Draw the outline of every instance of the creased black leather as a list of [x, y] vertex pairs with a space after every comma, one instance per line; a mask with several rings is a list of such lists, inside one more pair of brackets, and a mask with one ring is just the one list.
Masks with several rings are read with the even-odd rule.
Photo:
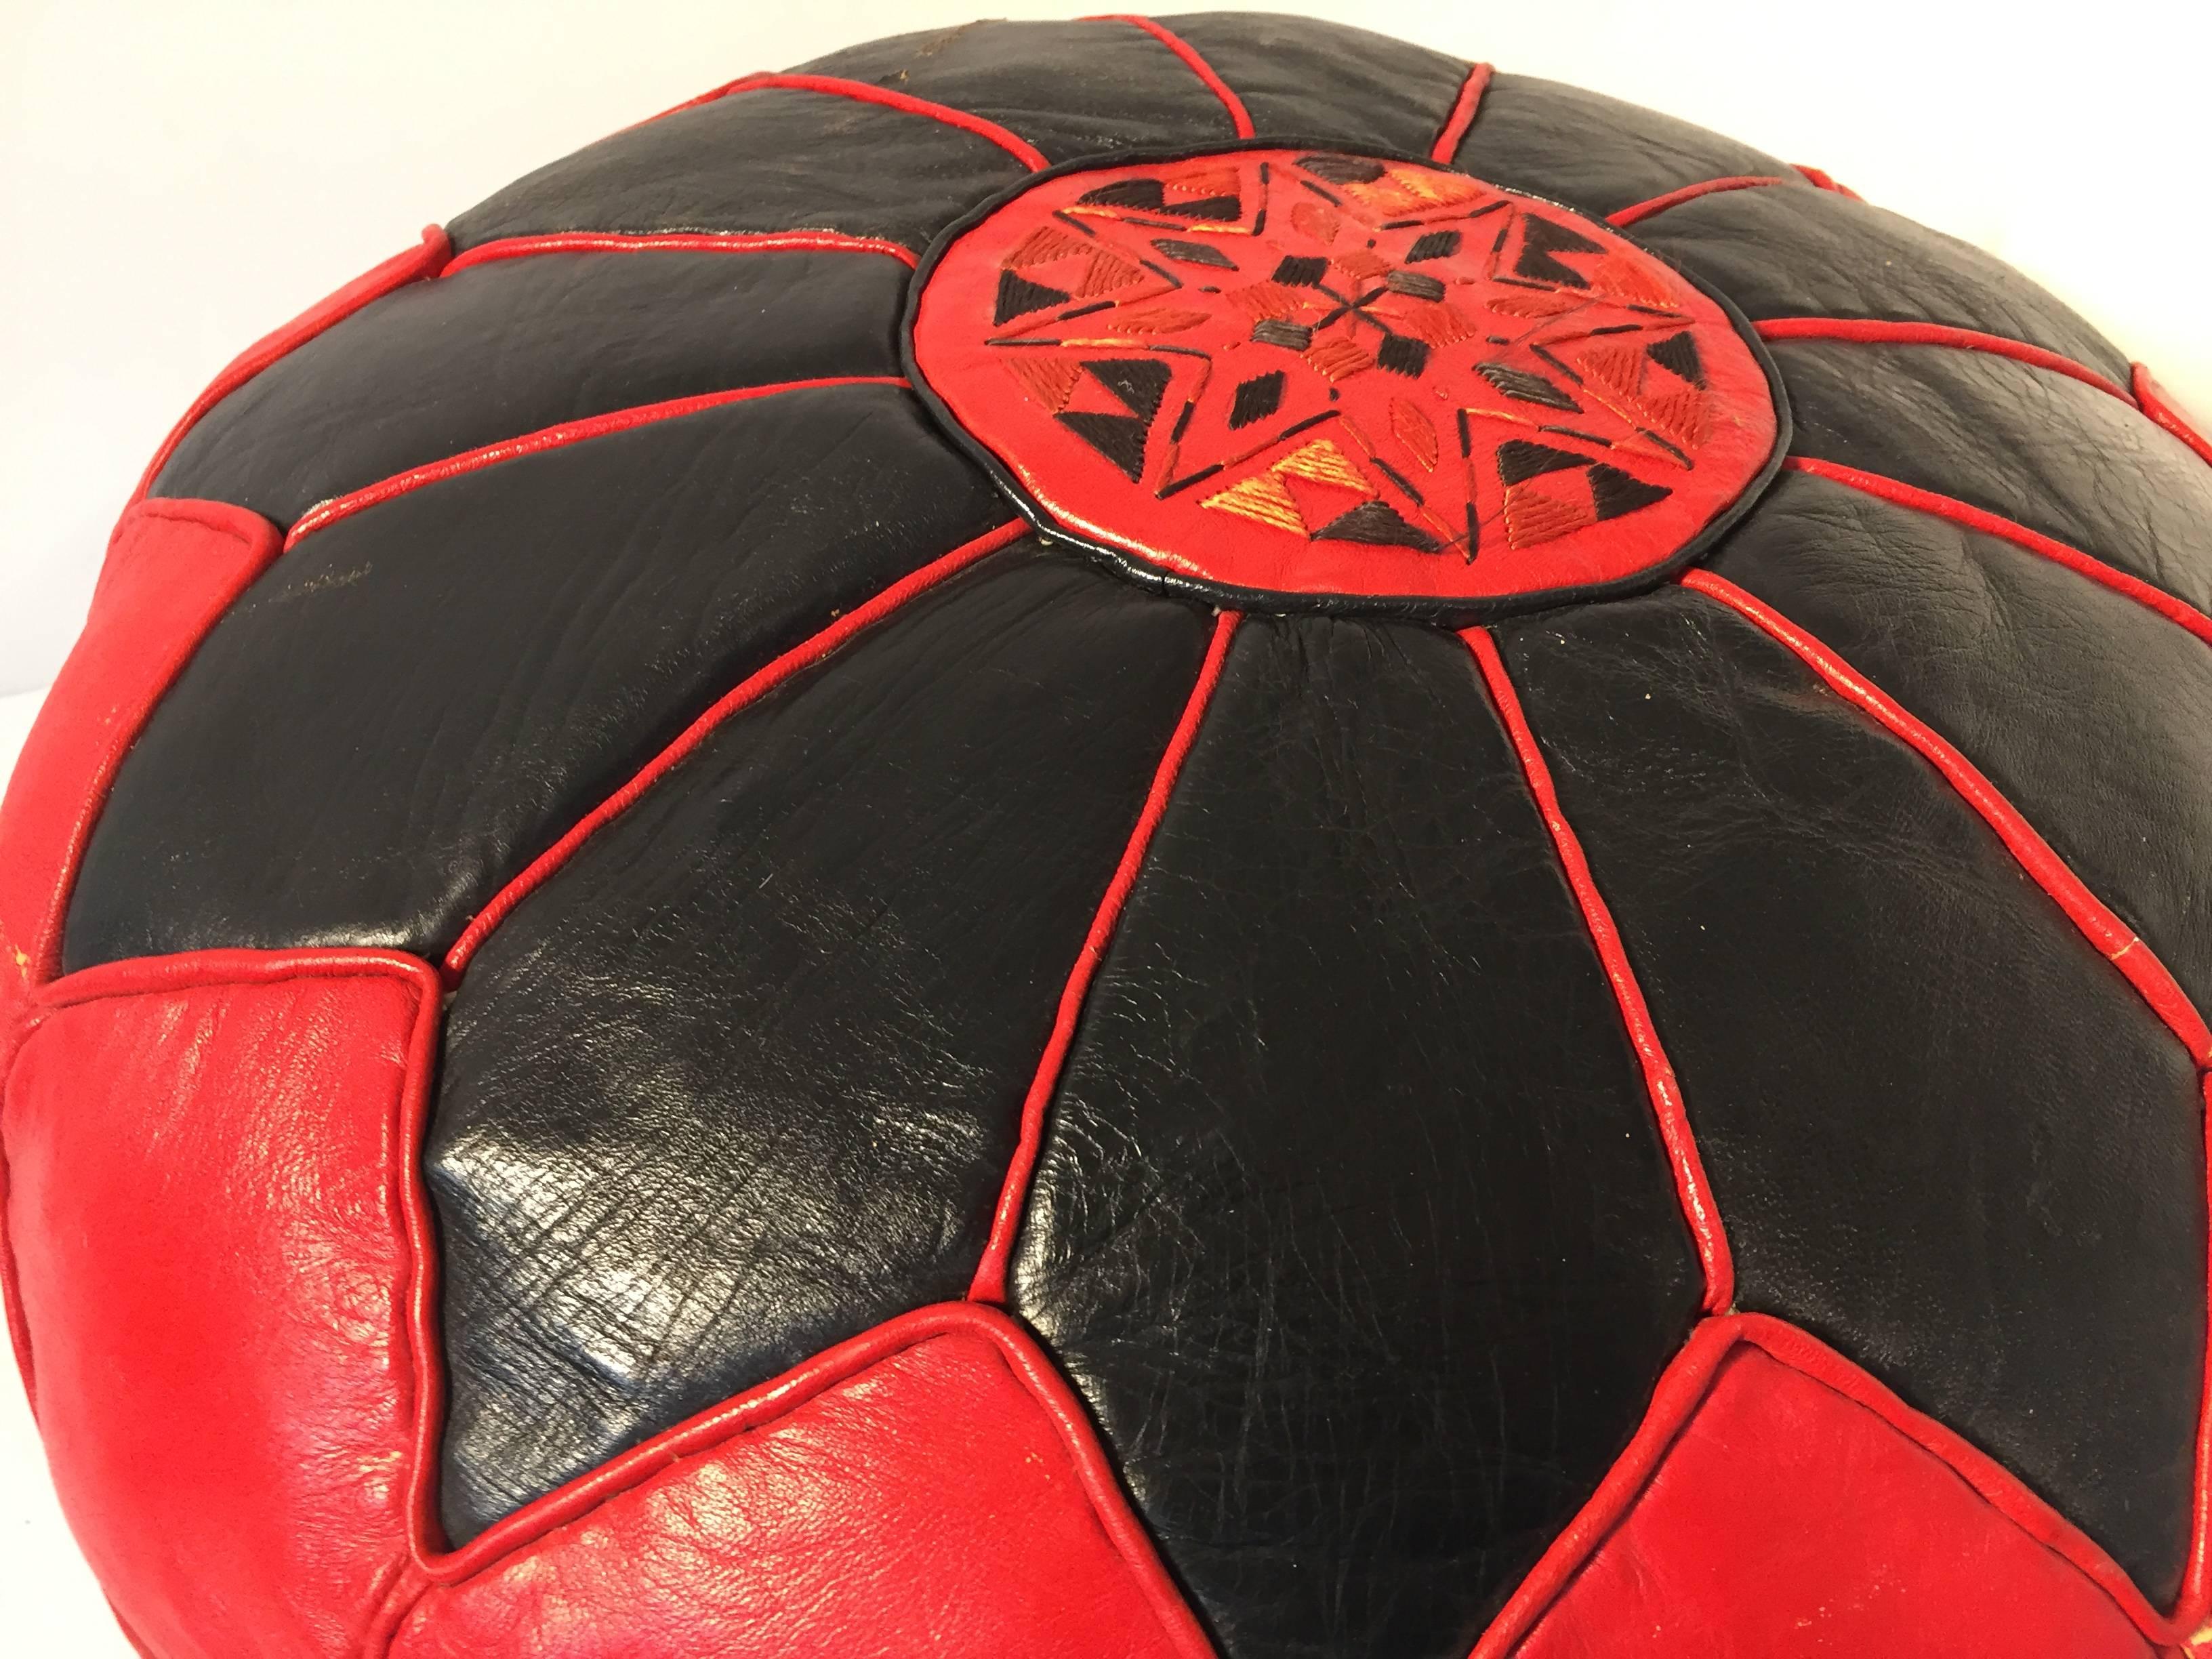
[[1701, 1287], [1647, 1096], [1590, 941], [1462, 641], [1425, 629], [1255, 618], [1247, 623], [1090, 1000], [1053, 1112], [1017, 1268], [1013, 1305], [1044, 1334], [1097, 1413], [1140, 1510], [1232, 1657], [1364, 1654], [1463, 1659], [1492, 1605], [1588, 1496], [1639, 1420], [1659, 1370], [1687, 1331]]
[[2206, 1201], [2201, 1098], [2191, 1056], [1928, 763], [1827, 689], [1783, 647], [1714, 600], [1677, 588], [1501, 629], [1499, 638], [1668, 1047], [1735, 1251], [1741, 1304], [1801, 1322], [2006, 1463], [2115, 1554], [2154, 1599], [2172, 1595], [2184, 1557], [2204, 1334]]
[[69, 966], [210, 946], [381, 944], [436, 955], [501, 884], [746, 674], [912, 570], [1012, 517], [1003, 499], [929, 428], [910, 392], [892, 386], [800, 391], [726, 405], [502, 463], [404, 494], [310, 534], [277, 561], [216, 627], [155, 713], [116, 784], [90, 842], [66, 927]]
[[909, 270], [892, 256], [848, 252], [656, 252], [551, 253], [492, 263], [398, 290], [288, 354], [221, 402], [185, 437], [152, 487], [155, 495], [234, 501], [288, 526], [312, 505], [425, 464], [570, 420], [729, 388], [820, 377], [902, 374], [895, 337]]
[[1243, 102], [1259, 137], [1327, 138], [1345, 147], [1426, 156], [1435, 144], [1469, 70], [1466, 61], [1364, 30], [1311, 18], [1250, 13], [1194, 13], [1158, 19], [1202, 56]]
[[1933, 323], [1997, 335], [2056, 351], [2124, 384], [2130, 374], [2128, 359], [2069, 307], [1990, 255], [1891, 212], [1832, 191], [1791, 187], [1735, 190], [1698, 197], [1636, 223], [1631, 234], [1720, 289], [1752, 320], [1808, 315]]
[[840, 51], [800, 66], [798, 71], [870, 82], [982, 117], [1015, 132], [1054, 162], [1112, 150], [1222, 143], [1235, 137], [1227, 112], [1218, 99], [1155, 37], [1127, 23], [1102, 19], [1085, 21], [982, 21], [891, 37]]
[[1601, 216], [1692, 184], [1722, 177], [1796, 177], [1794, 168], [1749, 146], [1668, 116], [1570, 85], [1503, 71], [1494, 75], [1452, 164], [1496, 184], [1541, 196]]
[[1199, 668], [1208, 618], [1060, 554], [1010, 550], [856, 641], [814, 675], [734, 718], [494, 933], [456, 998], [427, 1165], [444, 1233], [451, 1412], [445, 1444], [444, 1517], [457, 1538], [655, 1431], [900, 1310], [963, 1294], [976, 1262], [1058, 999]]
[[1803, 340], [1773, 342], [1771, 349], [1794, 408], [1793, 452], [1861, 469], [1966, 501], [2070, 545], [2203, 609], [2212, 609], [2212, 469], [2179, 440], [2108, 392], [2069, 377], [1987, 353], [1948, 348]]

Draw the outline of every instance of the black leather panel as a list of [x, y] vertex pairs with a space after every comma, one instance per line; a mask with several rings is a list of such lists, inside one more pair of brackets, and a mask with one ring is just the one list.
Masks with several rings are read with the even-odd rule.
[[1522, 75], [1495, 74], [1453, 164], [1491, 182], [1542, 196], [1599, 217], [1689, 185], [1720, 177], [1753, 176], [1797, 178], [1794, 168], [1749, 146], [1664, 114], [1570, 85]]
[[2212, 871], [2191, 852], [2212, 813], [2212, 648], [2149, 609], [2007, 543], [1816, 477], [1786, 473], [1711, 565], [1807, 629], [1955, 746], [1997, 785], [2090, 888], [2142, 935], [2201, 1007], [2212, 1008]]
[[1926, 762], [1829, 690], [1783, 647], [1714, 601], [1678, 588], [1501, 629], [1501, 641], [1669, 1048], [1734, 1248], [1742, 1304], [1802, 1322], [2003, 1462], [2115, 1554], [2155, 1600], [2174, 1591], [2184, 1551], [2203, 1348], [2206, 1207], [2201, 1100], [2191, 1058]]
[[1002, 497], [931, 428], [911, 393], [891, 386], [801, 391], [737, 403], [508, 461], [414, 490], [313, 532], [278, 559], [209, 635], [127, 757], [90, 843], [66, 928], [68, 966], [201, 947], [379, 944], [435, 955], [503, 882], [746, 674], [910, 571], [1012, 517]]
[[1414, 627], [1256, 618], [1248, 621], [1090, 1000], [1053, 1114], [1014, 1277], [1014, 1305], [1042, 1334], [1092, 1406], [1144, 1516], [1231, 1656], [1463, 1659], [1493, 1605], [1589, 1495], [1635, 1428], [1703, 1291], [1647, 1094], [1588, 935], [1462, 641]]
[[1111, 150], [1218, 143], [1235, 137], [1224, 105], [1168, 48], [1151, 34], [1127, 24], [1103, 20], [1087, 21], [981, 21], [877, 40], [809, 63], [794, 71], [867, 82], [981, 116], [1018, 134], [1055, 162]]
[[1793, 187], [1737, 190], [1696, 198], [1633, 226], [1633, 237], [1721, 289], [1750, 319], [1810, 316], [1927, 322], [1978, 331], [2042, 347], [2125, 383], [2129, 361], [2075, 312], [2017, 272], [1978, 248], [1835, 191]]
[[963, 1294], [976, 1262], [1060, 994], [1202, 659], [1211, 619], [1060, 555], [1009, 550], [856, 641], [823, 668], [736, 717], [491, 935], [453, 1002], [441, 1095], [425, 1158], [445, 1241], [447, 1358], [453, 1376], [442, 1504], [457, 1538], [657, 1431], [907, 1308]]
[[2055, 538], [2205, 610], [2212, 610], [2212, 469], [2183, 443], [2118, 398], [2071, 378], [1987, 353], [1942, 347], [1782, 340], [1770, 348], [1787, 387], [1795, 418], [1792, 451], [1894, 478], [1966, 501]]
[[1323, 138], [1352, 149], [1369, 149], [1419, 156], [1430, 155], [1470, 69], [1465, 61], [1368, 31], [1311, 18], [1269, 14], [1216, 12], [1163, 16], [1158, 19], [1200, 54], [1244, 103], [1259, 137]]
[[847, 252], [648, 252], [541, 254], [493, 263], [401, 289], [297, 348], [227, 397], [190, 431], [154, 484], [153, 494], [234, 502], [288, 526], [311, 505], [433, 461], [575, 418], [733, 387], [828, 376], [901, 374], [896, 334], [909, 270], [889, 255]]
[[921, 252], [943, 228], [969, 208], [1026, 175], [1022, 161], [990, 140], [924, 116], [812, 90], [769, 88], [733, 94], [621, 131], [525, 176], [451, 222], [447, 229], [458, 250], [504, 237], [577, 229], [628, 232], [780, 230], [806, 227], [884, 238]]

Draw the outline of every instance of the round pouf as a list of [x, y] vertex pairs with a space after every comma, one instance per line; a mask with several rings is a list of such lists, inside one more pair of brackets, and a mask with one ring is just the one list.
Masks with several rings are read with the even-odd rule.
[[121, 1620], [150, 1659], [612, 1659], [960, 1655], [970, 1659], [2150, 1658], [2206, 1622], [2206, 1066], [2212, 1061], [2212, 453], [2150, 378], [2067, 308], [1983, 254], [1869, 205], [1823, 173], [1612, 100], [1314, 21], [1206, 15], [976, 26], [883, 41], [728, 85], [529, 175], [341, 291], [227, 369], [165, 446], [115, 533], [88, 625], [24, 754], [0, 822], [0, 1122], [9, 1323], [64, 1507]]

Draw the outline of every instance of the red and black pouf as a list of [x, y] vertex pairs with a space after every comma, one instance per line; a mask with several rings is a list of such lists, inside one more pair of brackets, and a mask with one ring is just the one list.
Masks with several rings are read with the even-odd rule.
[[2179, 1656], [2208, 1616], [2205, 1068], [2212, 1063], [2212, 453], [2146, 375], [2068, 309], [1990, 258], [1741, 144], [1589, 94], [1310, 20], [1224, 15], [969, 26], [747, 78], [531, 174], [270, 337], [222, 374], [152, 465], [0, 813], [0, 1161], [9, 1324], [66, 1511], [133, 1641], [153, 1659], [569, 1659], [945, 1654], [1047, 1659], [1514, 1659]]

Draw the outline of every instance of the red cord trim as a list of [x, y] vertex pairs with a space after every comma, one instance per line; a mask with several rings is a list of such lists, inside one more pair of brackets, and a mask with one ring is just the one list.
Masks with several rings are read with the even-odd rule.
[[1493, 78], [1494, 68], [1487, 63], [1473, 63], [1431, 153], [1431, 160], [1449, 167], [1479, 111], [1483, 98]]
[[1709, 1392], [1724, 1358], [1739, 1342], [1755, 1346], [1779, 1363], [1870, 1412], [1944, 1463], [2002, 1516], [2085, 1575], [2153, 1644], [2172, 1644], [2192, 1633], [2194, 1610], [2185, 1605], [2171, 1618], [2160, 1615], [2105, 1551], [2009, 1472], [1951, 1430], [1907, 1405], [1871, 1375], [1802, 1329], [1767, 1315], [1740, 1314], [1704, 1321], [1670, 1364], [1630, 1446], [1581, 1512], [1550, 1547], [1474, 1648], [1470, 1659], [1506, 1659], [1641, 1498]]
[[2136, 402], [2153, 422], [2175, 436], [2208, 463], [2212, 463], [2212, 441], [2185, 415], [2143, 363], [2137, 362], [2131, 365], [2131, 389]]
[[1979, 351], [2014, 360], [2073, 378], [2132, 404], [2135, 400], [2129, 392], [2098, 371], [2052, 351], [2025, 343], [1977, 331], [1929, 323], [1842, 318], [1799, 317], [1760, 320], [1753, 326], [1764, 340], [1827, 339], [1872, 343], [1932, 345]]
[[836, 77], [802, 74], [757, 73], [745, 76], [664, 112], [664, 116], [705, 105], [736, 93], [775, 88], [810, 91], [873, 104], [928, 118], [988, 140], [1018, 160], [1031, 171], [1042, 171], [1050, 164], [1035, 147], [1010, 131], [978, 115], [866, 82]]
[[2212, 1030], [2145, 942], [2096, 897], [1984, 775], [1933, 729], [1910, 714], [1820, 641], [1741, 588], [1707, 569], [1697, 568], [1684, 574], [1680, 584], [1729, 607], [1794, 653], [1834, 690], [1918, 752], [1988, 823], [2027, 874], [2050, 896], [2087, 939], [2124, 975], [2202, 1068], [2212, 1063]]
[[623, 785], [580, 820], [501, 890], [469, 923], [443, 958], [446, 983], [457, 984], [482, 942], [520, 903], [568, 861], [588, 838], [628, 810], [656, 782], [699, 748], [722, 722], [924, 592], [1018, 538], [1028, 530], [1024, 520], [1006, 523], [917, 569], [761, 668], [714, 702]]
[[426, 227], [417, 245], [383, 262], [246, 349], [221, 371], [170, 430], [141, 477], [131, 499], [133, 504], [145, 497], [158, 475], [191, 429], [219, 402], [275, 362], [335, 324], [399, 287], [438, 275], [450, 257], [450, 243], [441, 226]]
[[2027, 551], [2062, 565], [2154, 611], [2211, 645], [2212, 617], [2168, 592], [2074, 548], [2009, 520], [1956, 499], [1915, 487], [1893, 478], [1814, 458], [1792, 456], [1784, 463], [1789, 469], [1836, 482], [1890, 502], [1951, 520], [1968, 529], [2008, 541]]
[[288, 551], [310, 533], [419, 488], [510, 460], [721, 405], [795, 391], [859, 386], [907, 386], [904, 378], [891, 376], [842, 376], [744, 387], [641, 405], [544, 428], [428, 464], [313, 506], [294, 526], [283, 543]]
[[1255, 137], [1254, 124], [1241, 98], [1194, 47], [1164, 26], [1147, 17], [1133, 15], [1109, 14], [1091, 15], [1080, 21], [1122, 22], [1152, 35], [1185, 64], [1222, 103], [1231, 118], [1235, 136], [1240, 139]]
[[1717, 178], [1686, 185], [1625, 208], [1607, 216], [1607, 222], [1616, 228], [1625, 228], [1680, 204], [1711, 194], [1782, 184], [1785, 180], [1775, 176], [1738, 175]]
[[896, 258], [912, 268], [918, 264], [917, 255], [902, 245], [880, 239], [850, 235], [823, 230], [795, 230], [787, 232], [625, 234], [574, 231], [502, 239], [482, 244], [453, 257], [439, 274], [447, 276], [481, 264], [547, 253], [575, 252], [738, 252], [788, 251], [830, 251], [878, 253]]
[[1840, 183], [1823, 169], [1803, 164], [1795, 164], [1795, 170], [1817, 188], [1844, 196], [1852, 200], [1863, 201], [1863, 197], [1848, 186]]
[[1463, 633], [1492, 698], [1608, 980], [1644, 1077], [1646, 1089], [1674, 1172], [1682, 1214], [1698, 1249], [1705, 1279], [1704, 1307], [1714, 1314], [1729, 1308], [1735, 1298], [1732, 1255], [1674, 1072], [1614, 921], [1558, 795], [1555, 782], [1495, 641], [1488, 632], [1476, 628]]
[[[2212, 1307], [2208, 1307], [2205, 1366], [2194, 1468], [2191, 1537], [2179, 1601], [2171, 1618], [2187, 1632], [2195, 1633], [2212, 1613]], [[2212, 1189], [2212, 1071], [2203, 1080], [2208, 1188]], [[2208, 1260], [2208, 1286], [2212, 1286], [2212, 1260]], [[2212, 1259], [2212, 1238], [2208, 1238], [2208, 1257]]]
[[1189, 697], [1166, 746], [1127, 846], [1105, 891], [1062, 992], [1051, 1032], [1022, 1107], [1018, 1139], [995, 1209], [992, 1229], [968, 1293], [970, 1302], [1003, 1304], [1012, 1249], [1027, 1205], [1030, 1183], [1041, 1148], [1047, 1108], [1057, 1086], [1088, 994], [1218, 684], [1241, 613], [1220, 612], [1209, 647]]

